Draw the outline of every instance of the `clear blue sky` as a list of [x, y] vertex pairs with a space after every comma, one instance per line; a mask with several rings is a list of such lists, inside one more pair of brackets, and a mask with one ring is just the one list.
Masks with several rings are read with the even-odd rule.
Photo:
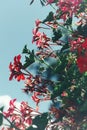
[[9, 70], [8, 68], [10, 61], [13, 61], [13, 57], [16, 55], [21, 53], [23, 48], [26, 43], [30, 49], [34, 48], [35, 46], [31, 44], [32, 36], [32, 30], [34, 27], [34, 22], [37, 18], [44, 19], [50, 8], [50, 6], [48, 9], [44, 7], [42, 8], [43, 7], [39, 4], [39, 0], [35, 0], [37, 1], [31, 6], [29, 6], [29, 4], [30, 0], [1, 0], [0, 3], [0, 95], [8, 95], [12, 97], [13, 98], [18, 97], [16, 98], [20, 101], [30, 99], [26, 95], [22, 93], [21, 89], [23, 86], [23, 82], [19, 83], [16, 81], [15, 80], [11, 81], [7, 80], [9, 79]]

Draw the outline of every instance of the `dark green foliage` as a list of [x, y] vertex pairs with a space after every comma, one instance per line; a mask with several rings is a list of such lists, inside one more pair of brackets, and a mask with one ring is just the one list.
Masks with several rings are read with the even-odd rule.
[[23, 66], [23, 69], [25, 69], [33, 63], [35, 62], [34, 55], [34, 50], [30, 51], [29, 48], [28, 50], [26, 44], [22, 52], [23, 54], [27, 54], [29, 56], [25, 56], [25, 62]]
[[61, 49], [61, 52], [67, 52], [65, 53], [69, 52], [69, 44], [67, 42], [66, 45], [65, 43]]
[[33, 120], [33, 124], [37, 126], [37, 128], [33, 128], [32, 126], [27, 129], [28, 130], [45, 130], [46, 126], [48, 122], [47, 115], [48, 117], [48, 113], [43, 113], [43, 114], [38, 116], [34, 119]]
[[31, 0], [30, 5], [33, 4], [34, 0]]
[[84, 12], [87, 7], [87, 0], [84, 0], [82, 4], [80, 6], [80, 10], [79, 8], [78, 13], [83, 12]]
[[43, 24], [45, 22], [50, 22], [54, 20], [53, 12], [51, 12], [53, 11], [49, 12], [48, 17], [47, 15], [46, 19], [43, 20]]
[[63, 37], [62, 36], [62, 33], [60, 29], [56, 30], [54, 28], [53, 33], [52, 41], [55, 42], [59, 40], [59, 38]]
[[79, 25], [81, 26], [78, 26], [77, 30], [79, 35], [81, 35], [85, 37], [87, 37], [87, 24], [83, 25], [85, 26]]
[[27, 54], [31, 53], [30, 52], [30, 51], [27, 47], [27, 45], [25, 45], [23, 49], [22, 53]]
[[54, 0], [54, 3], [57, 3], [58, 1], [59, 0]]
[[41, 5], [44, 6], [46, 1], [47, 0], [40, 0]]
[[64, 25], [71, 25], [72, 23], [72, 17], [69, 17], [66, 21]]
[[[3, 115], [4, 114], [0, 113], [0, 127], [2, 125], [3, 121]], [[3, 112], [4, 107], [2, 107], [1, 106], [0, 111]]]
[[[46, 2], [46, 0], [40, 0], [41, 5], [44, 6]], [[34, 0], [31, 0], [30, 5], [33, 4]]]

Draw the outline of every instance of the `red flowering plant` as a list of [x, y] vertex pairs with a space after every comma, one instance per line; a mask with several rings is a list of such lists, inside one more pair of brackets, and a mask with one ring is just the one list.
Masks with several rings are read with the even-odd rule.
[[[21, 55], [15, 56], [13, 64], [12, 61], [9, 66], [10, 72], [11, 72], [9, 80], [12, 80], [14, 77], [17, 81], [24, 80], [25, 87], [22, 89], [25, 94], [30, 94], [32, 99], [36, 104], [36, 108], [32, 108], [25, 102], [20, 103], [20, 107], [18, 109], [15, 104], [15, 99], [11, 101], [10, 100], [9, 109], [5, 112], [0, 111], [4, 118], [8, 120], [10, 124], [10, 127], [6, 128], [3, 127], [2, 130], [6, 129], [9, 130], [9, 129], [14, 130], [18, 129], [23, 130], [59, 130], [63, 129], [70, 130], [87, 130], [87, 1], [85, 0], [40, 0], [41, 4], [46, 7], [51, 6], [52, 10], [44, 20], [37, 19], [35, 22], [35, 27], [32, 32], [33, 36], [32, 41], [33, 45], [35, 43], [37, 47], [36, 53], [34, 50], [30, 51], [27, 47], [27, 45], [24, 46], [23, 53], [25, 56], [25, 63], [21, 63]], [[51, 101], [48, 112], [43, 113], [39, 112], [39, 102]], [[31, 67], [34, 67], [35, 73], [31, 72]], [[49, 35], [48, 31], [51, 31], [51, 36]], [[36, 0], [32, 0], [30, 4], [31, 4]]]

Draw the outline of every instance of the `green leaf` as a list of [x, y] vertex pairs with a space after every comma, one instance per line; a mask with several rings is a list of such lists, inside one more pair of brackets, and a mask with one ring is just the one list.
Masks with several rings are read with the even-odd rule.
[[1, 112], [3, 112], [4, 107], [1, 107], [0, 109], [0, 127], [2, 125], [3, 121], [3, 114]]
[[34, 55], [34, 50], [30, 51], [29, 51], [25, 49], [24, 53], [25, 52], [30, 56], [25, 56], [25, 64], [23, 65], [23, 69], [27, 68], [29, 66], [35, 62]]
[[45, 1], [44, 0], [40, 0], [41, 5], [44, 6], [45, 5]]
[[67, 19], [64, 25], [71, 25], [72, 23], [72, 17], [71, 17]]
[[87, 24], [83, 25], [85, 26], [79, 25], [77, 28], [78, 34], [83, 36], [86, 37], [87, 37]]
[[27, 47], [27, 45], [25, 45], [22, 51], [22, 53], [26, 54], [30, 54], [30, 51]]
[[32, 0], [30, 3], [30, 5], [33, 4], [34, 0]]
[[37, 128], [33, 128], [33, 126], [31, 126], [25, 130], [37, 130]]
[[33, 119], [33, 124], [37, 126], [37, 128], [33, 128], [32, 126], [27, 129], [28, 130], [45, 130], [45, 128], [48, 122], [47, 115], [48, 117], [48, 113], [44, 113], [41, 115], [35, 117], [37, 118]]
[[84, 76], [87, 76], [87, 72], [86, 73], [85, 71]]
[[45, 70], [45, 68], [44, 67], [40, 67], [39, 69], [39, 73], [43, 73]]
[[86, 100], [83, 104], [82, 106], [81, 104], [80, 111], [81, 112], [86, 112], [87, 110], [87, 102]]
[[58, 1], [59, 0], [54, 0], [53, 4], [54, 3], [57, 3]]
[[54, 28], [53, 33], [52, 41], [55, 42], [59, 40], [59, 38], [63, 37], [62, 36], [62, 33], [60, 29], [56, 30]]
[[53, 13], [52, 11], [50, 12], [49, 13], [45, 20], [42, 21], [44, 22], [42, 23], [47, 22], [49, 21], [49, 22], [54, 20]]
[[87, 2], [87, 0], [84, 0], [84, 2]]

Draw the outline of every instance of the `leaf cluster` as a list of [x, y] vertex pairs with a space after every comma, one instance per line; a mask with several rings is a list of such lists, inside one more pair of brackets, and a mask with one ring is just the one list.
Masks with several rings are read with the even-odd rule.
[[34, 50], [30, 51], [27, 47], [27, 45], [25, 45], [23, 49], [22, 53], [28, 55], [26, 56], [25, 57], [25, 62], [23, 66], [23, 69], [25, 69], [35, 62], [34, 54]]

